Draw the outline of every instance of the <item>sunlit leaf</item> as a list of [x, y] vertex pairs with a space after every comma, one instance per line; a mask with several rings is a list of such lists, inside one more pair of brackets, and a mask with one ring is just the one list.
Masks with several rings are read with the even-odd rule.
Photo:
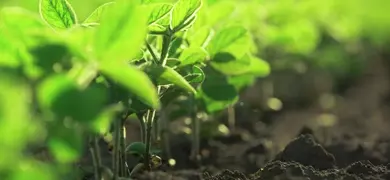
[[149, 74], [154, 78], [158, 80], [161, 80], [166, 81], [184, 89], [190, 92], [195, 93], [196, 93], [196, 91], [186, 80], [186, 79], [173, 69], [165, 66], [165, 67], [157, 65], [150, 65], [145, 71]]
[[101, 65], [100, 68], [103, 74], [104, 74], [109, 78], [124, 86], [131, 93], [137, 96], [140, 100], [154, 108], [158, 109], [160, 105], [158, 98], [157, 91], [155, 87], [146, 74], [140, 70], [130, 65], [123, 63], [112, 63], [108, 62]]
[[248, 72], [251, 64], [251, 59], [248, 55], [238, 59], [231, 54], [229, 53], [217, 53], [211, 61], [210, 64], [213, 68], [222, 73], [228, 75], [236, 75], [243, 74]]
[[137, 3], [137, 1], [132, 1], [120, 0], [113, 4], [102, 17], [101, 23], [96, 32], [95, 37], [94, 49], [100, 61], [111, 61], [124, 62], [132, 58], [137, 55], [138, 51], [141, 47], [143, 45], [147, 30], [147, 20], [149, 16], [147, 9]]
[[207, 26], [206, 26], [199, 29], [193, 34], [189, 34], [188, 37], [189, 42], [191, 47], [205, 47], [208, 45], [209, 41], [214, 34], [214, 30]]
[[219, 1], [215, 4], [214, 4], [208, 8], [207, 21], [208, 25], [212, 26], [218, 23], [228, 20], [230, 15], [234, 12], [236, 6], [237, 6], [235, 2], [225, 1]]
[[0, 68], [0, 97], [1, 101], [0, 106], [0, 131], [2, 134], [0, 137], [0, 158], [0, 167], [5, 168], [9, 167], [13, 171], [17, 165], [15, 159], [19, 157], [25, 145], [31, 138], [31, 133], [30, 128], [37, 126], [31, 119], [32, 114], [30, 114], [31, 106], [30, 100], [31, 96], [27, 84], [21, 76], [15, 71], [10, 69]]
[[[208, 46], [207, 45], [207, 50], [211, 56], [215, 55], [219, 52], [224, 51], [230, 47], [230, 46], [234, 45], [238, 42], [248, 37], [247, 30], [244, 28], [240, 26], [232, 26], [223, 29], [216, 33], [216, 34], [211, 40]], [[234, 53], [231, 51], [238, 51], [241, 49], [235, 49], [233, 50], [228, 52], [230, 53]], [[244, 49], [247, 50], [249, 49]]]
[[167, 15], [171, 10], [173, 6], [169, 4], [154, 4], [152, 8], [152, 11], [150, 15], [148, 20], [148, 24], [151, 24], [159, 20]]
[[18, 7], [6, 7], [0, 10], [0, 16], [0, 64], [5, 66], [14, 67], [20, 65], [26, 61], [31, 61], [31, 57], [28, 51], [28, 48], [35, 45], [39, 43], [37, 39], [32, 36], [38, 34], [47, 32], [45, 28], [45, 24], [41, 20], [38, 15], [34, 14], [34, 13]]
[[115, 2], [109, 2], [105, 3], [101, 5], [96, 9], [84, 20], [83, 24], [92, 23], [96, 23], [100, 22], [102, 14], [106, 11], [107, 8], [110, 8], [108, 7], [114, 3]]
[[264, 60], [257, 57], [251, 56], [250, 57], [251, 61], [250, 68], [248, 73], [257, 76], [262, 77], [266, 76], [270, 73], [271, 69], [270, 65], [265, 61]]
[[196, 13], [200, 8], [202, 4], [202, 1], [200, 0], [178, 0], [174, 6], [172, 12], [171, 16], [171, 20], [170, 25], [171, 29], [174, 29], [184, 24], [189, 20], [194, 17]]
[[183, 51], [179, 57], [180, 62], [181, 60], [180, 66], [184, 66], [196, 63], [205, 61], [208, 55], [207, 51], [200, 47], [191, 47], [184, 50]]
[[78, 23], [77, 21], [77, 17], [73, 9], [73, 8], [67, 0], [40, 0], [39, 7], [40, 13], [42, 18], [50, 25], [54, 28], [63, 29], [69, 28]]

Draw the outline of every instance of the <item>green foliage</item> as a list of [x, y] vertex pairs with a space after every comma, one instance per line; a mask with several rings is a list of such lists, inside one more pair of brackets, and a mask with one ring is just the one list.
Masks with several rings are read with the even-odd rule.
[[[125, 120], [128, 115], [137, 114], [145, 137], [149, 137], [152, 123], [158, 119], [154, 117], [155, 112], [175, 103], [182, 108], [168, 117], [189, 116], [196, 122], [196, 112], [206, 112], [211, 115], [237, 103], [241, 91], [252, 84], [259, 78], [267, 76], [271, 72], [271, 67], [263, 58], [291, 60], [292, 55], [314, 60], [317, 66], [332, 69], [342, 75], [345, 69], [357, 70], [358, 65], [351, 67], [344, 54], [334, 49], [343, 49], [333, 45], [324, 47], [324, 32], [339, 44], [353, 45], [365, 39], [378, 45], [390, 42], [387, 30], [390, 25], [383, 16], [387, 15], [387, 9], [361, 0], [331, 1], [258, 0], [241, 1], [205, 0], [162, 0], [136, 1], [118, 0], [114, 2], [100, 1], [96, 9], [88, 9], [87, 1], [39, 0], [39, 6], [28, 1], [12, 1], [24, 7], [40, 7], [34, 11], [16, 7], [1, 8], [0, 18], [0, 114], [0, 173], [11, 179], [54, 179], [62, 173], [56, 166], [68, 166], [81, 158], [86, 138], [96, 138], [106, 133], [115, 125], [114, 133], [121, 134], [118, 124]], [[55, 161], [43, 164], [26, 156], [23, 151], [34, 143], [47, 145]], [[141, 142], [130, 144], [125, 151], [143, 155], [154, 154], [151, 139], [145, 139]], [[74, 9], [85, 10], [86, 18], [82, 18]], [[120, 143], [116, 142], [115, 153], [121, 153], [118, 147]], [[277, 69], [281, 63], [273, 63], [272, 69]]]
[[96, 58], [100, 61], [109, 61], [126, 62], [126, 60], [133, 58], [137, 53], [143, 42], [146, 36], [147, 16], [144, 15], [140, 16], [140, 14], [147, 14], [145, 8], [136, 3], [136, 1], [127, 1], [124, 0], [115, 2], [110, 9], [108, 9], [106, 15], [102, 17], [101, 24], [98, 28], [94, 40], [94, 50], [96, 53]]
[[172, 12], [171, 17], [170, 28], [175, 31], [175, 30], [183, 28], [183, 26], [189, 22], [194, 18], [196, 13], [200, 8], [202, 4], [202, 0], [178, 0], [175, 4], [173, 9]]
[[101, 5], [92, 12], [83, 22], [83, 24], [94, 23], [99, 23], [103, 14], [110, 5], [114, 4], [114, 2], [109, 2]]
[[50, 25], [54, 28], [63, 29], [69, 28], [78, 23], [77, 21], [77, 17], [72, 7], [67, 0], [40, 0], [39, 7], [41, 15], [42, 18]]

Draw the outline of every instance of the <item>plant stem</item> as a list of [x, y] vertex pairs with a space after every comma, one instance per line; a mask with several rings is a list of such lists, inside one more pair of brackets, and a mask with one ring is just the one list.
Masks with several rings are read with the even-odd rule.
[[146, 43], [146, 46], [151, 55], [152, 55], [154, 63], [158, 64], [156, 63], [158, 63], [158, 59], [152, 48], [148, 42], [144, 42]]
[[121, 158], [120, 167], [120, 176], [122, 177], [126, 176], [126, 165], [125, 167], [126, 161], [126, 157], [125, 146], [126, 134], [125, 122], [128, 116], [128, 113], [127, 112], [121, 120], [120, 125], [121, 126], [120, 133], [120, 160]]
[[235, 110], [233, 105], [229, 106], [227, 110], [228, 112], [228, 124], [230, 131], [234, 131], [235, 129], [236, 120], [235, 119]]
[[145, 125], [146, 120], [144, 114], [140, 113], [135, 114], [137, 115], [137, 120], [138, 118], [141, 128], [140, 126], [141, 134], [141, 141], [144, 143], [146, 143], [146, 123]]
[[158, 122], [159, 122], [161, 128], [160, 129], [159, 133], [161, 137], [161, 140], [163, 148], [166, 154], [166, 156], [169, 160], [171, 157], [169, 139], [168, 129], [167, 118], [166, 114], [164, 110], [164, 107], [162, 107], [159, 118]]
[[120, 137], [120, 131], [122, 130], [120, 124], [121, 126], [121, 122], [117, 120], [114, 123], [114, 141], [113, 146], [114, 144], [113, 153], [113, 171], [114, 175], [113, 180], [117, 180], [119, 173], [119, 157]]
[[151, 135], [153, 122], [156, 110], [149, 110], [146, 115], [147, 122], [146, 123], [146, 144], [145, 142], [146, 148], [144, 156], [145, 164], [147, 170], [150, 171], [151, 169], [150, 157], [151, 141]]
[[[145, 135], [146, 133], [145, 142], [146, 148], [144, 156], [144, 165], [146, 166], [146, 170], [151, 171], [150, 154], [151, 144], [152, 138], [151, 138], [153, 122], [154, 122], [154, 117], [156, 113], [156, 110], [148, 110], [147, 114], [146, 115], [146, 130]], [[163, 36], [163, 38], [161, 54], [159, 63], [161, 63], [161, 66], [165, 66], [166, 64], [168, 54], [170, 46], [171, 41], [173, 36], [172, 31], [171, 29], [168, 29]], [[157, 94], [160, 95], [161, 87], [162, 86], [157, 86]]]
[[94, 140], [94, 150], [95, 148], [97, 162], [99, 167], [103, 166], [102, 165], [101, 153], [99, 144], [98, 143], [99, 139], [98, 136], [95, 136], [93, 140]]
[[170, 30], [168, 30], [166, 35], [163, 36], [162, 48], [161, 52], [160, 61], [161, 65], [164, 66], [166, 65], [166, 61], [168, 54], [170, 46], [170, 45], [172, 38], [173, 35], [172, 35]]
[[153, 122], [153, 134], [152, 139], [153, 137], [153, 142], [157, 142], [160, 138], [159, 130], [160, 128], [158, 118], [159, 120], [158, 115]]
[[199, 158], [200, 140], [200, 126], [199, 121], [197, 118], [197, 108], [194, 95], [192, 95], [190, 96], [191, 100], [191, 114], [190, 114], [192, 130], [192, 149], [191, 156], [193, 160], [198, 163], [199, 162]]
[[90, 137], [89, 144], [89, 150], [91, 154], [92, 158], [93, 166], [94, 170], [94, 174], [95, 180], [100, 180], [101, 178], [101, 173], [99, 169], [100, 169], [100, 167], [98, 155], [96, 151], [96, 147], [94, 145], [94, 139], [95, 139], [94, 137]]

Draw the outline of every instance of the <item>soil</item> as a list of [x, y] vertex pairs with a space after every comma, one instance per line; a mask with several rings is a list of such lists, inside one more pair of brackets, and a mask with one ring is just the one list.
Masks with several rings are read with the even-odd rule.
[[[378, 58], [373, 58], [368, 64], [364, 74], [355, 81], [340, 91], [335, 92], [335, 83], [331, 74], [317, 71], [310, 71], [295, 80], [294, 86], [275, 93], [273, 97], [278, 97], [284, 102], [282, 110], [276, 111], [264, 108], [264, 94], [261, 87], [270, 79], [261, 80], [254, 86], [242, 94], [241, 101], [235, 108], [236, 129], [228, 135], [223, 135], [202, 138], [200, 146], [202, 156], [200, 165], [190, 160], [191, 142], [190, 136], [183, 133], [172, 133], [170, 137], [170, 157], [176, 160], [176, 165], [170, 168], [167, 164], [167, 156], [163, 155], [163, 164], [158, 170], [137, 175], [135, 179], [144, 180], [255, 180], [390, 180], [390, 104], [388, 100], [390, 89], [388, 63]], [[136, 121], [129, 121], [127, 127], [128, 142], [139, 141], [139, 127]], [[325, 106], [317, 101], [325, 95], [331, 94], [333, 98], [333, 106]], [[291, 78], [272, 79], [276, 87], [284, 81], [291, 81]], [[288, 72], [274, 72], [273, 77], [279, 76], [293, 77]], [[227, 118], [224, 114], [216, 120], [227, 124]], [[105, 162], [109, 167], [110, 157], [107, 153]], [[134, 160], [129, 160], [130, 166], [134, 165]], [[291, 93], [292, 89], [302, 94]], [[324, 82], [318, 85], [317, 81]], [[278, 86], [274, 89], [283, 89]]]

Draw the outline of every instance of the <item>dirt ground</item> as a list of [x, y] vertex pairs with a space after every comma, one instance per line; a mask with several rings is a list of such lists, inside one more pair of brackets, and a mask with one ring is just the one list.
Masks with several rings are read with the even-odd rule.
[[[196, 180], [200, 179], [213, 180], [337, 180], [390, 180], [390, 99], [389, 66], [386, 61], [378, 57], [368, 63], [362, 76], [339, 92], [334, 93], [334, 83], [329, 74], [315, 71], [306, 74], [295, 80], [295, 85], [284, 90], [288, 93], [281, 92], [272, 95], [286, 101], [281, 110], [277, 111], [267, 110], [258, 110], [263, 106], [264, 94], [261, 89], [267, 80], [261, 80], [254, 86], [243, 93], [241, 101], [235, 108], [236, 127], [234, 131], [228, 135], [201, 139], [201, 149], [202, 156], [201, 165], [196, 164], [190, 160], [191, 141], [189, 135], [179, 134], [171, 134], [170, 141], [171, 158], [176, 160], [176, 166], [169, 167], [165, 158], [162, 167], [155, 171], [138, 175], [136, 179], [143, 180]], [[136, 121], [130, 121], [128, 125], [128, 142], [139, 141], [139, 129]], [[324, 94], [333, 94], [332, 106], [325, 106], [317, 100]], [[276, 87], [291, 78], [281, 78], [280, 83], [276, 77], [273, 81]], [[226, 122], [227, 116], [218, 117], [221, 122]], [[288, 77], [292, 74], [285, 73], [280, 76]], [[109, 164], [110, 159], [107, 153], [107, 159], [105, 163]], [[290, 95], [283, 98], [283, 93]], [[278, 73], [272, 76], [277, 77]], [[290, 92], [300, 92], [295, 94]]]

